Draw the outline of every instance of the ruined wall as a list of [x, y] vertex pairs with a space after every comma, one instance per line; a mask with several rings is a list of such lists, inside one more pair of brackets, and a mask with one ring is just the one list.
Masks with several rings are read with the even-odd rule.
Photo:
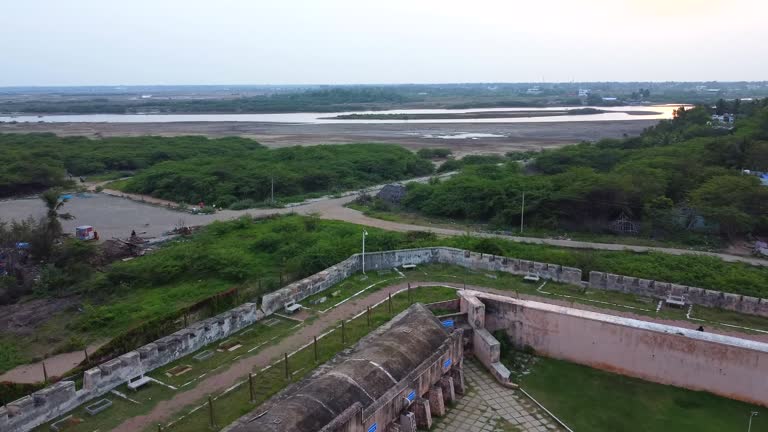
[[768, 406], [768, 344], [748, 340], [559, 306], [475, 292], [461, 292], [461, 296], [475, 296], [486, 305], [486, 327], [488, 331], [504, 330], [518, 348], [530, 346], [539, 354], [664, 384], [705, 391], [746, 402]]
[[[437, 263], [455, 265], [476, 270], [505, 272], [520, 275], [524, 275], [530, 272], [538, 273], [542, 278], [560, 282], [581, 285], [582, 273], [580, 269], [478, 253], [448, 247], [437, 247], [365, 253], [365, 271], [374, 271], [390, 269], [407, 264], [419, 265]], [[303, 279], [264, 296], [262, 300], [262, 309], [267, 315], [279, 311], [289, 302], [298, 302], [312, 295], [327, 289], [353, 274], [362, 270], [362, 261], [361, 254], [355, 254], [346, 260], [307, 278]]]
[[768, 317], [768, 299], [764, 299], [716, 291], [664, 282], [600, 272], [593, 271], [589, 272], [589, 287], [595, 289], [603, 289], [651, 297], [658, 299], [665, 299], [670, 294], [681, 295], [691, 304], [734, 311], [742, 313]]
[[10, 403], [5, 407], [0, 407], [0, 432], [19, 432], [26, 431], [51, 420], [69, 411], [86, 402], [106, 393], [130, 379], [141, 375], [191, 353], [211, 343], [222, 339], [262, 319], [265, 314], [252, 303], [248, 303], [208, 319], [196, 323], [184, 329], [88, 370], [84, 373], [83, 388], [77, 391], [73, 381], [63, 381], [47, 387], [30, 395]]
[[529, 273], [537, 273], [541, 278], [563, 283], [581, 285], [582, 273], [580, 269], [558, 265], [517, 259], [473, 252], [452, 248], [439, 248], [439, 263], [456, 265], [477, 270], [504, 272], [519, 275], [525, 275]]
[[[48, 387], [0, 408], [0, 431], [9, 432], [25, 431], [50, 420], [120, 385], [129, 379], [155, 369], [252, 324], [264, 317], [280, 310], [290, 301], [298, 301], [329, 288], [362, 269], [361, 254], [357, 254], [325, 270], [264, 296], [260, 310], [255, 304], [249, 303], [193, 325], [89, 370], [85, 372], [83, 389], [75, 390], [74, 383], [66, 381]], [[476, 270], [504, 272], [519, 275], [535, 272], [545, 279], [582, 286], [582, 271], [576, 268], [478, 253], [447, 247], [437, 247], [365, 253], [365, 268], [372, 271], [389, 269], [407, 264], [421, 264], [437, 263], [455, 265]], [[683, 293], [689, 302], [711, 307], [718, 307], [744, 313], [768, 316], [768, 300], [610, 274], [590, 272], [590, 288], [607, 289], [665, 298], [669, 292]]]

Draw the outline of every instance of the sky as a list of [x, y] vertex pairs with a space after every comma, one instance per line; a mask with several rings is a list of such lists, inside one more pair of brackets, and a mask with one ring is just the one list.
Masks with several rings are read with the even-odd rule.
[[584, 81], [728, 81], [768, 79], [768, 25], [763, 21], [768, 14], [768, 2], [759, 0], [471, 0], [37, 0], [0, 0], [0, 86], [62, 85], [315, 84]]

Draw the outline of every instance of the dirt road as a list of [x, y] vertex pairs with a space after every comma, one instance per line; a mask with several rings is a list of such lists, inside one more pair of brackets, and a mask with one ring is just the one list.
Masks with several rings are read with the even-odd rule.
[[[329, 327], [336, 324], [342, 319], [348, 319], [367, 308], [387, 298], [390, 293], [394, 293], [407, 287], [408, 282], [399, 282], [363, 297], [344, 303], [319, 317], [308, 325], [255, 355], [238, 361], [225, 371], [207, 377], [197, 384], [195, 388], [177, 393], [173, 398], [158, 403], [148, 414], [128, 419], [112, 431], [119, 432], [130, 432], [142, 430], [159, 423], [167, 423], [182, 414], [182, 410], [202, 401], [206, 396], [219, 393], [240, 381], [254, 370], [265, 367], [285, 353], [294, 351], [321, 334]], [[609, 311], [580, 304], [527, 295], [519, 295], [519, 298], [544, 302], [581, 309], [595, 311], [647, 321], [689, 328], [697, 328], [692, 322], [658, 319], [653, 319], [645, 316], [615, 311]], [[768, 335], [753, 335], [712, 329], [711, 332], [754, 340], [768, 342]], [[492, 293], [507, 296], [514, 295], [509, 291], [473, 285], [466, 285], [467, 289]], [[441, 282], [410, 282], [412, 288], [427, 286], [450, 286], [460, 289], [463, 285]]]

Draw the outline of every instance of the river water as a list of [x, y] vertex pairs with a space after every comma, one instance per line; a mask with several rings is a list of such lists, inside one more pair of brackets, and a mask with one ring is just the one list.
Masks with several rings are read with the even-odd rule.
[[[98, 114], [76, 115], [36, 115], [0, 116], [1, 122], [50, 122], [54, 123], [73, 122], [142, 123], [199, 122], [257, 122], [280, 123], [325, 124], [372, 124], [395, 123], [529, 123], [601, 121], [642, 120], [659, 120], [672, 118], [673, 112], [680, 105], [670, 104], [668, 105], [604, 107], [592, 107], [609, 112], [586, 115], [571, 115], [540, 117], [504, 117], [503, 112], [530, 111], [553, 111], [582, 108], [586, 107], [509, 108], [451, 109], [413, 109], [366, 112], [303, 113], [247, 114]], [[385, 120], [363, 119], [331, 119], [327, 118], [342, 115], [371, 113], [376, 114], [457, 114], [475, 112], [499, 112], [499, 118], [458, 119], [424, 119], [412, 120], [390, 119]], [[630, 114], [622, 111], [653, 112], [647, 115]]]

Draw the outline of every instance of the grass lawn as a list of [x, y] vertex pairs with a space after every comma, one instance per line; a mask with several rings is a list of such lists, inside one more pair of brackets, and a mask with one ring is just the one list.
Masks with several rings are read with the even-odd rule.
[[521, 383], [522, 387], [574, 430], [579, 432], [596, 431], [648, 432], [652, 431], [697, 432], [746, 432], [750, 412], [756, 411], [760, 414], [753, 419], [752, 432], [768, 432], [768, 409], [720, 397], [704, 392], [698, 392], [622, 376], [575, 364], [547, 358], [537, 358], [532, 367], [530, 374], [524, 376]]
[[[390, 314], [388, 301], [371, 310], [371, 323], [369, 327], [366, 313], [345, 323], [344, 344], [341, 339], [342, 330], [338, 326], [328, 335], [318, 340], [317, 352], [318, 356], [316, 361], [314, 346], [310, 345], [289, 357], [288, 364], [290, 378], [286, 379], [284, 360], [276, 359], [271, 368], [261, 371], [255, 371], [254, 384], [255, 402], [251, 404], [249, 386], [245, 376], [243, 384], [226, 394], [214, 395], [214, 414], [215, 428], [210, 428], [209, 409], [200, 409], [185, 417], [180, 421], [169, 426], [167, 431], [206, 432], [212, 430], [219, 430], [253, 409], [290, 384], [300, 380], [319, 365], [329, 360], [344, 348], [353, 345], [372, 330], [390, 320], [392, 316], [407, 308], [410, 304], [405, 292], [392, 297], [392, 310]], [[430, 303], [455, 298], [457, 292], [451, 288], [437, 287], [425, 287], [411, 292], [412, 302]], [[189, 407], [182, 414], [190, 411], [194, 407]], [[198, 405], [206, 402], [199, 400]], [[146, 431], [156, 430], [152, 428]]]

